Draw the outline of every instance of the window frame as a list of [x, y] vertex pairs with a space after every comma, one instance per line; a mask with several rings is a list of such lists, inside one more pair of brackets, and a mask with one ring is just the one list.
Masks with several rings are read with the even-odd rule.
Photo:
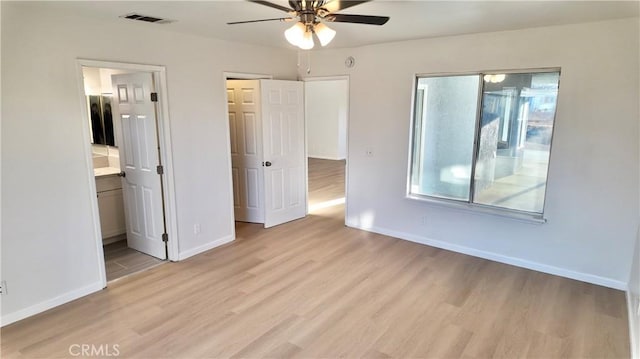
[[[546, 210], [550, 167], [555, 133], [560, 92], [559, 91], [562, 74], [561, 67], [547, 67], [518, 69], [457, 72], [423, 73], [414, 73], [413, 78], [413, 87], [411, 103], [411, 112], [409, 140], [408, 172], [405, 198], [409, 199], [477, 213], [484, 213], [531, 223], [546, 223], [545, 210]], [[482, 112], [484, 95], [484, 76], [496, 74], [550, 73], [558, 72], [558, 93], [556, 97], [556, 106], [553, 117], [552, 130], [549, 148], [549, 157], [545, 182], [545, 189], [542, 209], [540, 213], [477, 203], [474, 202], [476, 194], [475, 176], [480, 144], [479, 136], [481, 129]], [[469, 191], [469, 200], [464, 200], [432, 196], [424, 194], [413, 193], [411, 189], [414, 172], [413, 164], [416, 160], [416, 153], [414, 146], [416, 139], [416, 126], [417, 114], [416, 102], [418, 98], [418, 87], [420, 78], [450, 77], [459, 76], [473, 76], [479, 76], [475, 122]]]

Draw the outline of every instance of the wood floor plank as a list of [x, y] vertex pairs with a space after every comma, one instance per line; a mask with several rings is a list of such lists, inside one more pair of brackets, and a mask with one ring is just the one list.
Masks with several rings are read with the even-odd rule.
[[[69, 357], [69, 345], [78, 343], [119, 345], [120, 357], [129, 358], [393, 358], [628, 358], [630, 354], [625, 297], [623, 292], [345, 227], [343, 204], [316, 209], [306, 218], [268, 229], [257, 224], [236, 223], [236, 241], [180, 262], [166, 264], [111, 282], [107, 289], [0, 329], [2, 358]], [[310, 202], [320, 203], [344, 196], [344, 161], [309, 160]]]

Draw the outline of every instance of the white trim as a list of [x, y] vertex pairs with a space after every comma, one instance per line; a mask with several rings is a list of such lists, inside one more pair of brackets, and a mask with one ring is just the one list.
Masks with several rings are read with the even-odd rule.
[[[237, 79], [251, 80], [266, 79], [273, 79], [273, 75], [264, 74], [248, 73], [231, 72], [225, 71], [223, 74], [225, 85], [226, 81], [230, 78]], [[226, 86], [225, 89], [226, 91]]]
[[543, 214], [535, 214], [527, 212], [494, 206], [481, 204], [470, 202], [464, 202], [453, 199], [441, 198], [434, 197], [409, 193], [405, 198], [409, 200], [421, 202], [469, 212], [477, 214], [487, 214], [507, 219], [519, 221], [524, 223], [537, 224], [543, 224], [547, 223], [547, 219], [541, 216]]
[[627, 290], [627, 283], [621, 281], [586, 273], [579, 272], [567, 269], [513, 257], [506, 256], [501, 254], [477, 249], [419, 236], [403, 232], [373, 226], [369, 227], [360, 226], [354, 223], [347, 223], [347, 226], [393, 237], [417, 243], [448, 250], [472, 256], [529, 269], [594, 284], [620, 290]]
[[231, 216], [230, 227], [231, 236], [235, 239], [235, 212], [233, 180], [232, 168], [231, 139], [229, 117], [227, 89], [227, 73], [224, 71], [222, 84], [223, 88], [224, 100], [225, 107], [224, 111], [224, 115], [227, 120], [225, 123], [225, 138], [227, 146], [226, 156], [227, 164], [225, 168], [229, 168], [228, 175], [228, 180], [229, 186], [227, 189], [230, 195], [228, 204]]
[[633, 295], [630, 290], [626, 290], [626, 295], [628, 311], [629, 331], [630, 340], [631, 358], [634, 359], [640, 359], [640, 319], [637, 306], [640, 305], [640, 298]]
[[306, 76], [301, 78], [302, 82], [319, 81], [330, 81], [345, 80], [349, 81], [349, 75], [338, 75], [336, 76]]
[[321, 159], [328, 160], [346, 160], [346, 158], [342, 158], [329, 156], [308, 155], [307, 154], [307, 158]]
[[[106, 287], [107, 283], [103, 246], [97, 195], [95, 176], [92, 153], [93, 153], [89, 125], [90, 120], [88, 116], [89, 112], [87, 105], [87, 101], [80, 101], [81, 105], [81, 112], [80, 116], [82, 131], [82, 137], [84, 142], [85, 152], [85, 163], [88, 169], [86, 181], [89, 183], [89, 191], [87, 195], [90, 201], [90, 205], [93, 222], [94, 239], [96, 243], [96, 250], [98, 271], [101, 282], [101, 288]], [[79, 60], [76, 64], [78, 78], [77, 79], [79, 92], [82, 98], [86, 98], [84, 86], [83, 63]]]
[[121, 241], [126, 240], [126, 233], [122, 234], [119, 234], [109, 237], [103, 239], [103, 246]]
[[156, 92], [159, 94], [160, 108], [158, 112], [159, 137], [160, 145], [162, 153], [162, 160], [164, 168], [164, 186], [165, 208], [166, 230], [169, 237], [167, 250], [168, 260], [173, 261], [179, 260], [179, 243], [177, 217], [177, 210], [175, 198], [175, 184], [173, 164], [173, 156], [170, 126], [168, 91], [166, 74], [166, 70], [163, 66], [159, 71], [155, 72], [157, 76]]
[[128, 70], [143, 72], [160, 72], [165, 70], [165, 66], [143, 64], [118, 62], [97, 60], [86, 59], [78, 58], [77, 60], [80, 65], [88, 67], [105, 68]]
[[2, 316], [0, 320], [2, 327], [45, 311], [85, 296], [103, 289], [104, 287], [103, 282], [99, 281], [85, 287], [71, 291], [43, 302], [38, 303], [29, 307]]
[[231, 242], [235, 239], [235, 235], [229, 235], [213, 241], [185, 251], [180, 253], [179, 254], [179, 260], [183, 260], [193, 256], [212, 249]]

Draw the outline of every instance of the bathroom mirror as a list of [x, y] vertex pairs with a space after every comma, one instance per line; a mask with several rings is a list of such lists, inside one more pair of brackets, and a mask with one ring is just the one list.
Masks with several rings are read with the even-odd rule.
[[88, 95], [87, 98], [88, 104], [91, 135], [92, 143], [95, 145], [104, 145], [117, 147], [115, 140], [111, 102], [112, 96], [110, 93], [104, 93], [100, 95]]

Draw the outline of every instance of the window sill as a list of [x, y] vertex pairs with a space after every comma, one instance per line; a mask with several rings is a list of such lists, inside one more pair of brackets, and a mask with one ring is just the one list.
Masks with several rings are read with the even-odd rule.
[[547, 222], [546, 218], [541, 214], [536, 214], [507, 209], [493, 207], [472, 203], [468, 203], [452, 200], [429, 197], [411, 194], [408, 194], [406, 198], [412, 200], [423, 202], [453, 209], [457, 209], [474, 213], [487, 214], [494, 216], [534, 224], [543, 224]]

